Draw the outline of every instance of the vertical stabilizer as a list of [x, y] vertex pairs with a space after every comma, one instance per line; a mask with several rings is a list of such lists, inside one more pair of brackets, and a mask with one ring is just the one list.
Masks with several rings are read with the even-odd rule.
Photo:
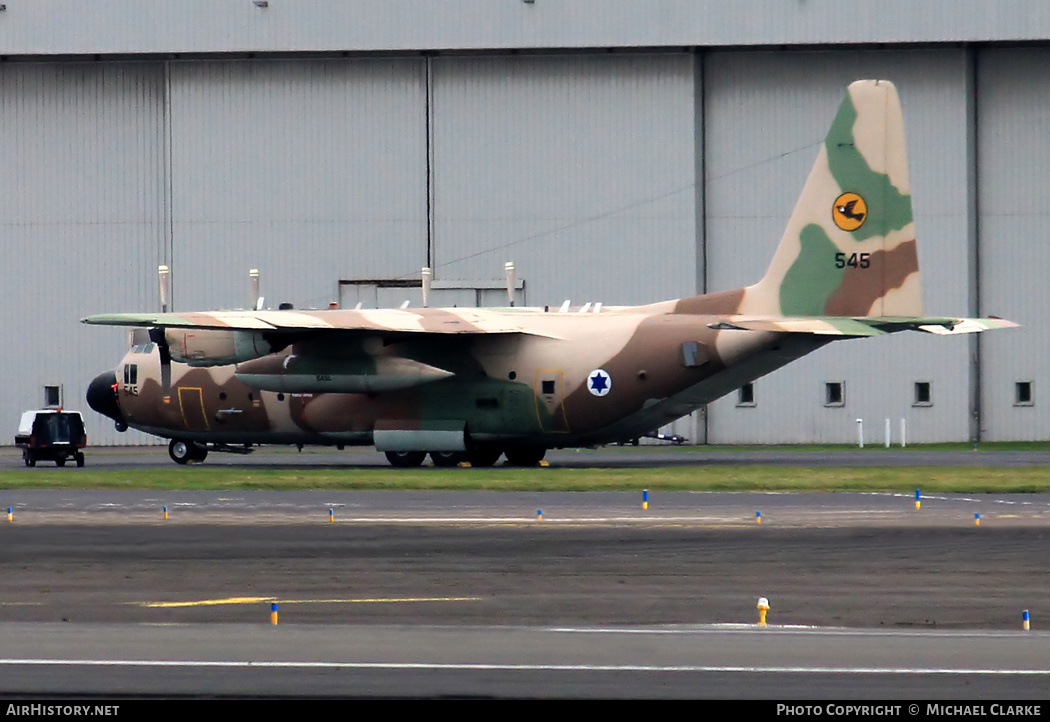
[[901, 107], [894, 84], [883, 80], [862, 80], [850, 84], [765, 276], [758, 284], [745, 289], [738, 313], [795, 316], [922, 316], [922, 302]]

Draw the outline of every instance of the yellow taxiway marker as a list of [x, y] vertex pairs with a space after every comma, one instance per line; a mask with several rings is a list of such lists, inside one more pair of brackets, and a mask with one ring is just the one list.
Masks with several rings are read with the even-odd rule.
[[285, 605], [290, 604], [347, 604], [372, 603], [438, 602], [480, 601], [482, 597], [449, 597], [387, 598], [324, 599], [304, 599], [300, 600], [290, 599], [284, 600], [272, 597], [230, 597], [232, 598], [190, 601], [156, 602], [135, 602], [131, 604], [148, 608], [177, 608], [201, 606], [234, 605], [241, 605], [278, 602]]

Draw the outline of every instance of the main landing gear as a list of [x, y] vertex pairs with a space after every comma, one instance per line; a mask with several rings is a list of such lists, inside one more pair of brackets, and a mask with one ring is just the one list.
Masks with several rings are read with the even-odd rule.
[[400, 468], [409, 468], [421, 466], [429, 454], [434, 466], [446, 468], [458, 466], [461, 462], [469, 462], [472, 467], [490, 467], [496, 464], [501, 456], [506, 455], [508, 465], [522, 467], [535, 467], [544, 458], [546, 451], [544, 447], [516, 446], [503, 448], [485, 445], [479, 445], [467, 451], [386, 451], [385, 455], [392, 466]]

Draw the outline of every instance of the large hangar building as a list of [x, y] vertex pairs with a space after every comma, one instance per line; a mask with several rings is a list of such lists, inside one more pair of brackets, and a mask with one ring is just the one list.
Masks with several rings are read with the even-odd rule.
[[[81, 326], [78, 319], [92, 313], [159, 309], [157, 266], [170, 265], [173, 310], [247, 307], [250, 268], [259, 268], [268, 305], [419, 304], [419, 268], [434, 267], [437, 305], [502, 304], [502, 264], [516, 263], [522, 298], [531, 305], [574, 303], [634, 304], [747, 285], [762, 276], [847, 83], [859, 78], [883, 77], [897, 84], [904, 107], [927, 314], [1006, 316], [1024, 327], [979, 337], [937, 338], [918, 333], [834, 344], [675, 424], [690, 440], [713, 443], [850, 442], [859, 417], [881, 430], [883, 419], [906, 419], [909, 441], [1046, 439], [1050, 434], [1050, 355], [1041, 317], [1050, 306], [1047, 192], [1050, 150], [1050, 6], [1039, 0], [861, 0], [847, 4], [831, 0], [444, 0], [10, 0], [0, 5], [0, 204], [5, 382], [0, 387], [0, 416], [14, 425], [20, 411], [49, 401], [80, 408], [90, 379], [116, 364], [128, 341], [125, 330]], [[89, 413], [91, 441], [108, 444], [153, 442]]]

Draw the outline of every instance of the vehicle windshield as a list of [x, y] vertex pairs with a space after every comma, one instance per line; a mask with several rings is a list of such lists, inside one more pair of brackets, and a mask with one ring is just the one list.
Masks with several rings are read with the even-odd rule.
[[34, 423], [34, 436], [43, 437], [50, 439], [50, 443], [78, 443], [83, 435], [83, 427], [79, 417], [73, 414], [68, 414], [54, 413], [56, 414], [38, 415]]

